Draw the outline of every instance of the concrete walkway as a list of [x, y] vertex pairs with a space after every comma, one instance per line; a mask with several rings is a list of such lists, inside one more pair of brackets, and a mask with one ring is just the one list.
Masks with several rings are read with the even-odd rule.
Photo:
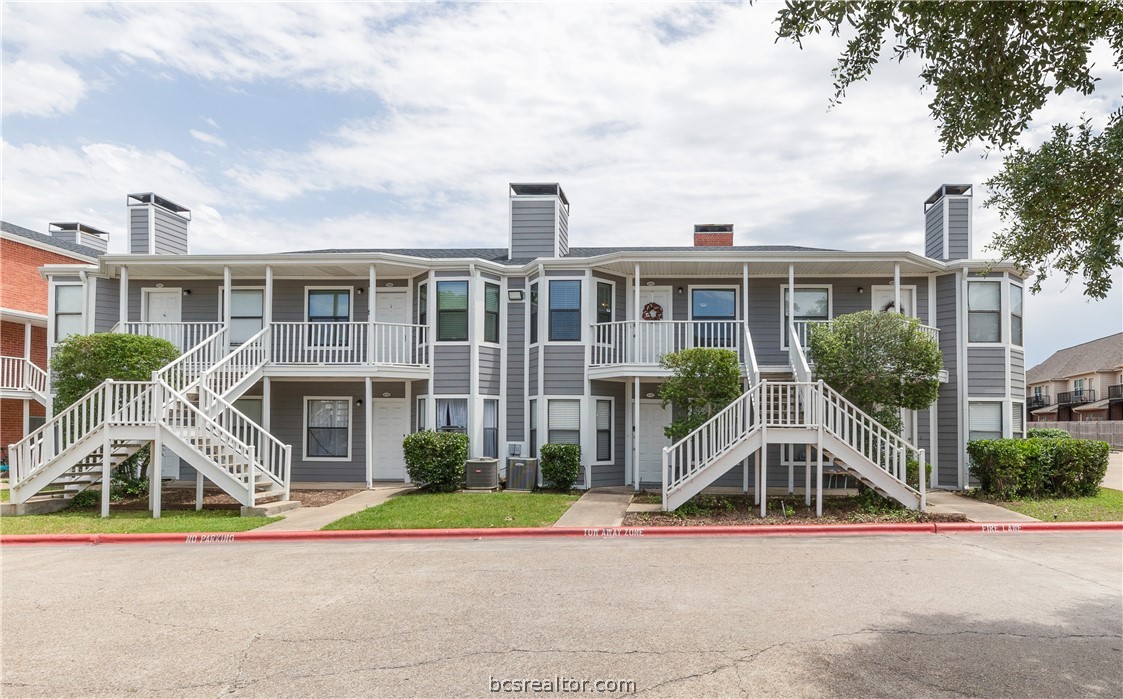
[[928, 512], [939, 514], [947, 514], [960, 513], [965, 515], [970, 522], [1032, 522], [1040, 520], [998, 506], [946, 491], [929, 490], [927, 494]]
[[394, 485], [378, 487], [364, 491], [332, 503], [318, 507], [296, 509], [284, 514], [284, 519], [256, 529], [255, 531], [306, 531], [317, 530], [343, 517], [386, 502], [389, 498], [413, 489], [413, 486]]
[[554, 527], [596, 528], [619, 527], [622, 523], [633, 495], [633, 491], [629, 489], [613, 488], [595, 488], [589, 490], [560, 517]]
[[1109, 455], [1108, 468], [1104, 478], [1100, 484], [1104, 487], [1123, 491], [1123, 451], [1112, 451]]

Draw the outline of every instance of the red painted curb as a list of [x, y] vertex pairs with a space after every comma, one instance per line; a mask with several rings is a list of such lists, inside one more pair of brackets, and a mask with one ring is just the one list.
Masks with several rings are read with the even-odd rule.
[[1076, 532], [1123, 531], [1123, 522], [1079, 522], [959, 523], [909, 523], [887, 524], [700, 526], [658, 527], [572, 528], [446, 529], [382, 530], [242, 532], [111, 534], [1, 535], [0, 545], [151, 544], [202, 544], [225, 543], [401, 540], [430, 539], [567, 538], [617, 538], [779, 536], [840, 536], [906, 534], [965, 533]]

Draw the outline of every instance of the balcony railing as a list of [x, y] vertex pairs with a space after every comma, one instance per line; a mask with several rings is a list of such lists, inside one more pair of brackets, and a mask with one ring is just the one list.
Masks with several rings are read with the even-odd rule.
[[47, 392], [48, 374], [41, 368], [29, 360], [22, 357], [6, 356], [0, 356], [0, 390], [31, 392], [40, 396], [45, 396]]
[[[827, 320], [795, 320], [792, 324], [795, 333], [798, 338], [801, 347], [807, 350], [811, 327], [818, 324], [828, 324], [833, 321]], [[935, 327], [921, 324], [919, 327], [924, 334], [937, 343], [939, 342], [939, 329]]]
[[224, 324], [220, 322], [125, 322], [116, 324], [112, 331], [121, 333], [161, 338], [170, 342], [182, 352], [186, 351], [198, 345], [204, 340], [220, 330]]
[[377, 364], [415, 366], [428, 366], [427, 327], [422, 325], [379, 323], [282, 322], [272, 324], [272, 347], [270, 361], [276, 364], [343, 364], [356, 365]]
[[1096, 393], [1094, 389], [1082, 389], [1066, 392], [1059, 392], [1057, 396], [1057, 403], [1060, 405], [1075, 404], [1093, 402], [1096, 400]]
[[1108, 387], [1108, 393], [1107, 395], [1109, 400], [1118, 400], [1123, 399], [1123, 384], [1116, 384]]
[[1026, 403], [1027, 410], [1033, 410], [1042, 408], [1051, 405], [1051, 397], [1047, 394], [1027, 396]]
[[702, 347], [732, 349], [743, 362], [742, 345], [744, 341], [744, 325], [742, 321], [644, 321], [640, 320], [593, 324], [591, 328], [593, 340], [591, 365], [596, 366], [608, 366], [626, 364], [657, 365], [663, 355], [684, 349]]

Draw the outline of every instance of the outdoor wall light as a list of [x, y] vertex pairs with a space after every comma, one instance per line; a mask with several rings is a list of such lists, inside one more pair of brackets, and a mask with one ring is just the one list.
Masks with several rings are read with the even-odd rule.
[[678, 286], [680, 287], [677, 287], [677, 294], [679, 295], [683, 295], [684, 293], [684, 289], [682, 286]]
[[355, 404], [358, 407], [362, 407], [363, 403], [363, 399], [359, 398], [360, 399], [356, 399]]
[[509, 301], [520, 302], [524, 300], [524, 291], [520, 289], [512, 289], [508, 291], [508, 295]]
[[359, 287], [355, 290], [358, 295], [362, 295], [365, 293], [365, 289], [363, 287]]
[[192, 292], [191, 291], [190, 289], [184, 289], [182, 293], [183, 293], [184, 296], [190, 296]]
[[864, 288], [860, 286], [858, 287], [857, 288], [857, 293], [859, 294], [863, 294], [864, 292]]

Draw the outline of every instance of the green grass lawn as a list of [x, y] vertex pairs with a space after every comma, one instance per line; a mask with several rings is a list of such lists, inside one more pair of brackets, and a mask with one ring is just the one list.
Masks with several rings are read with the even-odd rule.
[[129, 511], [111, 512], [110, 518], [102, 519], [96, 510], [64, 510], [56, 513], [41, 515], [8, 516], [0, 517], [0, 534], [133, 533], [214, 532], [237, 532], [255, 529], [280, 518], [274, 517], [240, 517], [236, 510], [164, 510], [159, 519], [153, 519], [148, 511]]
[[473, 528], [550, 527], [578, 499], [579, 495], [542, 493], [502, 493], [410, 493], [393, 498], [383, 504], [343, 518], [326, 526], [326, 530]]
[[1045, 521], [1123, 521], [1123, 492], [1102, 487], [1096, 497], [1080, 498], [1029, 500], [996, 503], [1011, 510]]

